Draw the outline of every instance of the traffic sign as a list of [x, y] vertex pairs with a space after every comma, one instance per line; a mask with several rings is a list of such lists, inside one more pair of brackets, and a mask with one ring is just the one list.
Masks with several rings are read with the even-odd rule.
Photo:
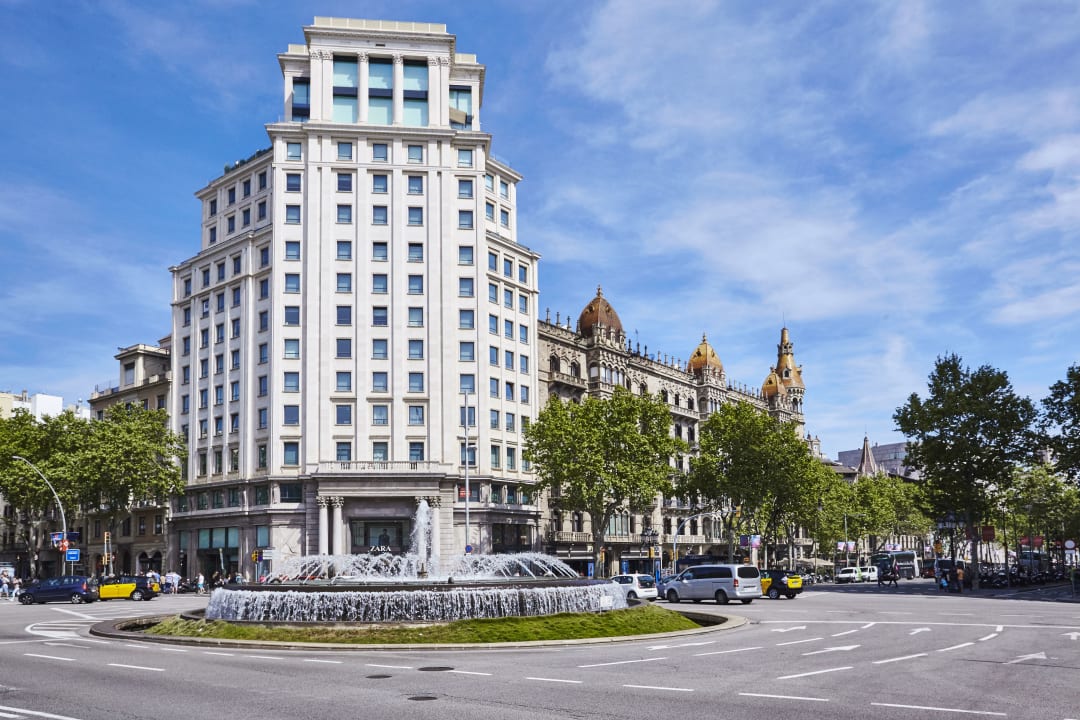
[[65, 562], [79, 562], [81, 558], [81, 549], [70, 549], [66, 550], [65, 557]]
[[59, 544], [59, 549], [64, 552], [68, 551], [69, 547], [69, 542], [66, 540], [62, 540]]
[[471, 555], [473, 551], [473, 548], [471, 544], [467, 544], [465, 547], [465, 554], [467, 555]]
[[64, 532], [51, 532], [50, 537], [51, 541], [54, 546], [58, 545], [60, 542], [64, 540]]
[[1065, 548], [1071, 550], [1076, 548], [1076, 543], [1074, 540], [1068, 539], [1070, 540], [1066, 540], [1064, 544]]

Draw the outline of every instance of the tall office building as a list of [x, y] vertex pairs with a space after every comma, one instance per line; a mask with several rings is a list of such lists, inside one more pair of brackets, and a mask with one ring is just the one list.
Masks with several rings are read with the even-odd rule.
[[233, 164], [196, 194], [203, 207], [199, 253], [173, 267], [172, 424], [188, 441], [187, 492], [173, 504], [169, 565], [186, 574], [223, 568], [255, 575], [273, 571], [274, 559], [297, 554], [406, 551], [417, 502], [425, 498], [434, 510], [435, 554], [463, 553], [467, 543], [486, 553], [537, 548], [539, 520], [532, 475], [522, 463], [522, 424], [536, 412], [537, 255], [516, 240], [517, 172], [491, 155], [491, 136], [481, 131], [484, 68], [473, 55], [457, 53], [455, 37], [437, 24], [318, 18], [304, 30], [305, 41], [279, 55], [283, 81], [281, 118], [266, 125], [271, 146]]

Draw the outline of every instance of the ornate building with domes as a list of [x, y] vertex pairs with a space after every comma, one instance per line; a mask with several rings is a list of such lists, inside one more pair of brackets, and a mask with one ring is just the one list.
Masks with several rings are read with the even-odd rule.
[[[547, 315], [538, 327], [539, 407], [543, 407], [552, 396], [576, 402], [587, 396], [609, 398], [618, 385], [634, 392], [656, 394], [670, 406], [673, 434], [689, 443], [690, 454], [695, 453], [699, 424], [723, 404], [745, 402], [783, 422], [794, 422], [800, 434], [806, 434], [803, 407], [805, 389], [801, 367], [796, 364], [788, 328], [781, 328], [776, 363], [768, 372], [760, 388], [736, 383], [728, 378], [721, 359], [704, 334], [686, 362], [651, 354], [630, 343], [617, 313], [598, 286], [596, 296], [588, 302], [573, 325], [572, 318]], [[663, 497], [651, 514], [616, 516], [607, 536], [601, 575], [626, 571], [651, 573], [656, 544], [669, 553], [679, 525], [697, 511], [687, 498]], [[582, 572], [593, 555], [591, 528], [587, 515], [545, 508], [542, 512], [547, 524], [544, 550], [569, 562]], [[688, 519], [678, 536], [678, 552], [709, 553], [721, 557], [727, 556], [729, 536], [726, 530], [709, 518]], [[642, 541], [647, 530], [658, 531], [650, 560], [650, 548]], [[688, 455], [676, 459], [679, 470], [688, 470]], [[819, 441], [808, 437], [813, 453], [820, 454]]]

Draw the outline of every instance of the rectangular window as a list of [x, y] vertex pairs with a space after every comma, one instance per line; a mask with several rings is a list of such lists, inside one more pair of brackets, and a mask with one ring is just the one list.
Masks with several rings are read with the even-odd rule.
[[503, 303], [504, 307], [512, 309], [513, 307], [514, 294], [512, 290], [504, 289], [503, 294]]
[[292, 121], [297, 122], [305, 122], [309, 119], [310, 113], [310, 82], [308, 78], [293, 78], [293, 85], [292, 110]]
[[528, 312], [528, 297], [525, 295], [518, 295], [518, 309], [520, 313], [527, 314]]
[[372, 406], [372, 425], [385, 426], [389, 424], [389, 406], [380, 404]]
[[268, 325], [269, 315], [268, 311], [260, 311], [258, 316], [259, 324], [259, 332], [268, 330], [269, 324]]
[[473, 278], [459, 278], [459, 289], [458, 293], [459, 297], [465, 297], [469, 298], [474, 297], [474, 282]]
[[388, 324], [388, 308], [384, 306], [377, 306], [372, 308], [372, 325], [378, 327], [386, 327]]
[[372, 193], [383, 194], [388, 193], [388, 176], [384, 174], [376, 174], [372, 176]]
[[[257, 467], [260, 469], [266, 469], [268, 462], [268, 456], [267, 445], [261, 444], [257, 446]], [[268, 504], [268, 490], [264, 485], [255, 489], [256, 504]], [[261, 503], [258, 501], [262, 499]], [[262, 491], [260, 495], [260, 490]]]
[[408, 339], [408, 358], [414, 360], [423, 359], [424, 355], [424, 345], [423, 340], [417, 339]]
[[352, 192], [352, 183], [353, 175], [349, 173], [340, 172], [336, 174], [337, 180], [337, 190], [340, 192]]
[[[283, 443], [283, 465], [288, 466], [299, 466], [299, 443], [295, 441], [287, 441]], [[288, 485], [283, 484], [281, 487], [281, 496], [280, 498], [282, 502], [298, 502], [299, 498], [293, 499], [291, 492], [287, 494], [286, 489]]]
[[423, 195], [423, 177], [419, 176], [411, 175], [407, 177], [407, 193], [413, 195]]
[[489, 365], [496, 367], [498, 367], [499, 361], [499, 348], [495, 346], [489, 346]]
[[385, 462], [389, 460], [388, 445], [387, 441], [376, 441], [372, 443], [372, 459], [376, 462]]
[[336, 122], [352, 124], [356, 123], [358, 119], [358, 94], [357, 61], [353, 59], [341, 59], [335, 58], [333, 65], [333, 91], [332, 120]]
[[293, 161], [299, 161], [302, 157], [302, 145], [298, 142], [286, 142], [286, 160]]
[[521, 354], [519, 357], [519, 371], [524, 374], [528, 374], [529, 370], [529, 359], [527, 355]]
[[468, 427], [476, 427], [476, 406], [459, 406], [459, 427], [466, 427], [466, 421]]
[[519, 342], [523, 343], [528, 344], [529, 339], [528, 334], [528, 326], [524, 325], [519, 325]]
[[337, 142], [337, 159], [342, 160], [352, 160], [353, 154], [353, 147], [351, 142]]
[[461, 265], [472, 266], [474, 263], [474, 248], [471, 246], [459, 246], [458, 251], [458, 264]]
[[298, 326], [300, 323], [300, 306], [284, 306], [284, 324], [287, 326]]
[[493, 398], [499, 398], [499, 388], [500, 390], [499, 381], [497, 378], [489, 378], [489, 396]]
[[228, 189], [227, 193], [228, 201], [228, 205], [233, 205], [236, 201], [236, 191], [235, 187], [233, 187]]
[[259, 281], [259, 299], [268, 299], [270, 292], [270, 283], [269, 279], [264, 278]]
[[489, 315], [489, 333], [494, 334], [498, 334], [498, 317], [494, 315]]
[[336, 425], [343, 426], [352, 425], [352, 406], [347, 404], [339, 404], [335, 406], [336, 416]]
[[408, 392], [424, 392], [424, 374], [421, 372], [410, 372], [408, 376]]
[[473, 199], [473, 180], [469, 179], [458, 179], [458, 197], [464, 199]]
[[[469, 373], [459, 375], [459, 392], [471, 394], [475, 394], [476, 390], [475, 376], [476, 375]], [[473, 418], [473, 424], [475, 424], [475, 418]]]
[[231, 233], [235, 232], [236, 226], [235, 215], [231, 215], [227, 217], [227, 232]]
[[240, 349], [233, 349], [230, 354], [230, 368], [235, 370], [240, 368]]
[[489, 294], [488, 296], [489, 302], [496, 303], [498, 302], [498, 286], [493, 283], [489, 283]]
[[336, 390], [339, 392], [352, 392], [352, 373], [349, 371], [338, 371], [336, 374]]
[[491, 465], [493, 468], [497, 468], [501, 467], [501, 448], [497, 445], [490, 445], [490, 455]]
[[260, 248], [259, 247], [260, 267], [266, 268], [270, 263], [270, 251], [268, 245]]
[[473, 149], [458, 149], [457, 156], [457, 163], [459, 167], [466, 167], [470, 168], [473, 167]]
[[520, 402], [523, 404], [529, 404], [530, 400], [529, 399], [530, 395], [528, 386], [522, 385], [520, 388]]
[[267, 187], [267, 172], [263, 170], [258, 176], [258, 190], [265, 190]]
[[265, 364], [268, 360], [268, 343], [261, 343], [258, 347], [258, 360], [259, 364]]
[[489, 271], [497, 271], [498, 263], [498, 254], [489, 251], [488, 256], [488, 263], [487, 263]]
[[388, 291], [388, 275], [384, 274], [376, 274], [372, 276], [372, 293], [377, 294], [386, 294]]
[[347, 204], [339, 204], [337, 207], [337, 223], [342, 224], [347, 224], [352, 223], [352, 206]]
[[388, 355], [388, 344], [386, 339], [372, 339], [372, 359], [387, 359]]
[[474, 329], [475, 323], [475, 314], [473, 310], [469, 309], [459, 309], [459, 329]]
[[449, 87], [449, 104], [450, 126], [455, 129], [472, 129], [472, 114], [471, 89], [467, 86], [453, 86]]
[[505, 396], [506, 400], [511, 401], [515, 401], [515, 385], [511, 382], [507, 382], [505, 385]]
[[300, 224], [301, 220], [300, 207], [299, 205], [286, 205], [286, 213], [285, 222], [288, 224]]
[[509, 186], [507, 182], [503, 180], [500, 180], [499, 185], [499, 193], [501, 198], [508, 199], [509, 197]]
[[301, 246], [299, 241], [285, 241], [285, 260], [300, 260]]
[[380, 371], [372, 372], [372, 392], [388, 392], [388, 373]]
[[513, 339], [513, 333], [514, 325], [511, 320], [504, 320], [504, 336], [509, 339]]
[[423, 262], [424, 256], [424, 249], [422, 243], [408, 243], [408, 262]]
[[264, 429], [267, 427], [268, 419], [268, 412], [266, 408], [259, 408], [257, 412], [257, 425], [258, 429]]
[[409, 443], [409, 462], [420, 462], [425, 459], [424, 450], [424, 443], [421, 441], [413, 441]]
[[407, 212], [407, 221], [409, 226], [423, 226], [423, 207], [409, 206]]
[[348, 326], [352, 324], [352, 306], [348, 305], [340, 305], [336, 307], [336, 324], [340, 326]]
[[266, 201], [260, 201], [257, 205], [257, 220], [265, 220], [267, 217], [267, 205]]
[[258, 395], [263, 396], [267, 395], [268, 391], [268, 376], [262, 375], [264, 376], [259, 376], [257, 381], [258, 387]]
[[372, 146], [372, 160], [378, 162], [388, 162], [388, 145], [384, 143], [374, 143]]
[[238, 307], [241, 303], [241, 289], [238, 287], [232, 289], [232, 307]]
[[289, 293], [300, 293], [300, 275], [296, 273], [285, 273], [284, 292]]
[[350, 241], [339, 240], [336, 245], [337, 249], [336, 258], [339, 260], [352, 260], [352, 242]]
[[499, 213], [500, 219], [500, 225], [504, 227], [509, 227], [509, 211], [501, 208]]
[[458, 225], [459, 229], [471, 229], [474, 227], [473, 210], [458, 210]]
[[208, 244], [215, 244], [217, 241], [217, 227], [211, 227], [208, 231]]
[[379, 261], [384, 262], [388, 260], [388, 244], [385, 242], [373, 242], [372, 247], [372, 257], [373, 261]]
[[372, 206], [372, 224], [377, 225], [388, 225], [388, 213], [387, 206]]
[[298, 359], [300, 356], [300, 340], [296, 338], [288, 338], [284, 340], [284, 357], [288, 359]]
[[509, 370], [513, 370], [514, 366], [514, 353], [511, 351], [504, 351], [504, 364], [505, 368]]
[[408, 294], [416, 295], [419, 294], [423, 294], [424, 289], [423, 276], [419, 275], [408, 275]]
[[500, 412], [497, 410], [490, 410], [490, 429], [498, 429], [500, 426]]
[[350, 462], [352, 459], [352, 446], [351, 442], [343, 441], [336, 442], [336, 460], [340, 462]]
[[424, 406], [416, 405], [407, 406], [409, 411], [408, 420], [408, 424], [414, 426], [421, 426], [425, 424], [425, 410]]
[[510, 432], [515, 432], [515, 414], [508, 412], [506, 415], [506, 424], [505, 429]]
[[336, 283], [337, 292], [346, 293], [352, 292], [352, 277], [351, 273], [337, 273], [336, 277], [337, 285]]
[[230, 401], [235, 402], [239, 400], [240, 394], [240, 386], [239, 381], [230, 381]]
[[528, 270], [527, 266], [523, 265], [518, 265], [518, 281], [526, 285], [528, 281]]
[[402, 124], [415, 127], [423, 127], [428, 125], [428, 76], [429, 72], [427, 62], [423, 61], [406, 61], [403, 65], [403, 111]]
[[423, 145], [407, 145], [407, 161], [410, 163], [423, 163]]
[[512, 277], [513, 267], [513, 261], [509, 259], [504, 258], [503, 263], [503, 275], [508, 278]]
[[393, 121], [393, 85], [394, 67], [392, 61], [381, 59], [370, 59], [368, 65], [368, 121], [373, 124], [390, 125]]
[[506, 468], [509, 470], [516, 470], [516, 448], [508, 447], [506, 450]]
[[493, 203], [487, 202], [485, 204], [485, 218], [488, 220], [493, 222], [495, 219], [495, 207]]
[[336, 343], [336, 358], [352, 358], [352, 338], [337, 338]]
[[300, 421], [300, 410], [299, 405], [283, 405], [283, 424], [292, 426], [299, 425]]
[[424, 311], [422, 307], [408, 307], [408, 327], [424, 327]]
[[468, 341], [461, 341], [459, 344], [459, 360], [462, 361], [471, 362], [475, 360], [475, 346], [474, 342]]
[[300, 192], [302, 188], [301, 186], [302, 176], [300, 173], [286, 173], [286, 192]]
[[283, 388], [284, 392], [300, 392], [300, 372], [289, 371], [284, 373], [284, 377]]

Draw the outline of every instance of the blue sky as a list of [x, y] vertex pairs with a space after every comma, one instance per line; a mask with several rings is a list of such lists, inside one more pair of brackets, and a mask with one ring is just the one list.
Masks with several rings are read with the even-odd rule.
[[879, 443], [899, 441], [891, 416], [911, 392], [923, 394], [935, 357], [955, 351], [972, 367], [987, 364], [1007, 371], [1018, 391], [1039, 400], [1078, 358], [1080, 164], [1080, 6], [1064, 3], [637, 2], [267, 2], [220, 0], [172, 3], [0, 0], [0, 92], [8, 109], [0, 126], [0, 389], [61, 394], [69, 403], [118, 378], [117, 347], [156, 342], [169, 332], [169, 266], [196, 254], [200, 209], [192, 194], [232, 162], [268, 145], [263, 125], [282, 115], [278, 54], [318, 15], [440, 22], [487, 67], [483, 128], [494, 135], [493, 152], [526, 176], [519, 188], [519, 240], [541, 254], [541, 307], [575, 318], [600, 284], [636, 343], [684, 362], [706, 332], [734, 382], [759, 387], [774, 360], [781, 324], [788, 325], [807, 386], [806, 421], [829, 455], [860, 446], [864, 432]]

